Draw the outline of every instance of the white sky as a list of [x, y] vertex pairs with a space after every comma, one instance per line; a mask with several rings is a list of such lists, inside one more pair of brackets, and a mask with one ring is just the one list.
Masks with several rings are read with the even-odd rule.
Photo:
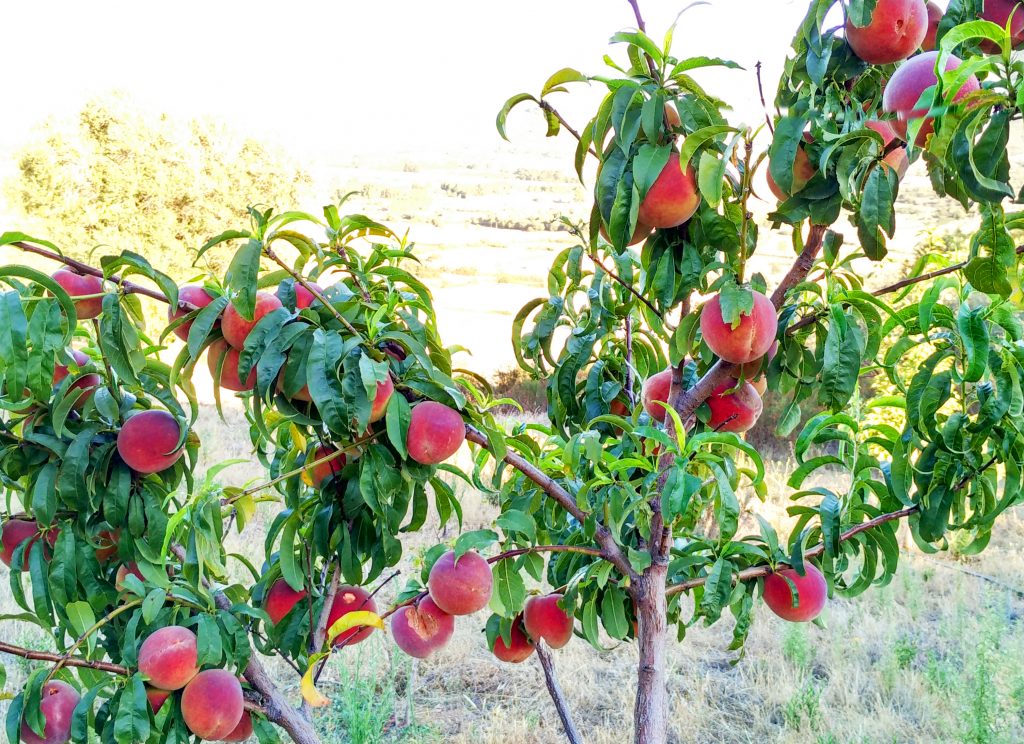
[[[101, 0], [89, 2], [4, 2], [0, 2], [5, 71], [0, 87], [5, 110], [0, 118], [0, 148], [17, 145], [47, 116], [73, 114], [87, 98], [116, 89], [127, 92], [145, 108], [183, 116], [211, 115], [239, 131], [280, 143], [299, 156], [488, 145], [506, 149], [494, 130], [494, 115], [507, 96], [523, 90], [536, 92], [548, 74], [566, 65], [599, 74], [610, 34], [636, 24], [626, 0], [516, 0], [512, 3], [462, 0], [290, 1], [182, 0], [172, 3]], [[702, 74], [698, 79], [737, 107], [738, 120], [753, 122], [761, 117], [752, 65], [762, 60], [768, 100], [807, 0], [711, 0], [711, 4], [692, 8], [682, 16], [673, 52], [679, 57], [706, 54], [734, 59], [748, 70]], [[658, 40], [686, 0], [640, 0], [650, 34]], [[539, 114], [535, 111], [512, 114], [510, 134], [533, 138]], [[584, 95], [577, 106], [565, 97], [564, 112], [579, 126], [593, 103]]]

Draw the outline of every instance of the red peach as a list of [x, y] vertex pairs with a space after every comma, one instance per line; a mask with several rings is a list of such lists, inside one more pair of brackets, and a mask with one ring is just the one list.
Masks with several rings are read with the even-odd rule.
[[666, 103], [664, 109], [664, 117], [666, 123], [672, 130], [681, 126], [681, 121], [677, 108], [670, 103]]
[[407, 445], [409, 457], [415, 461], [427, 465], [439, 464], [454, 454], [465, 440], [465, 425], [458, 411], [435, 401], [423, 401], [412, 408], [407, 435]]
[[[805, 575], [801, 576], [792, 568], [783, 568], [765, 577], [763, 599], [770, 609], [782, 619], [792, 622], [805, 622], [815, 619], [821, 612], [827, 600], [827, 583], [821, 571], [813, 564], [805, 563]], [[796, 588], [795, 598], [791, 584], [785, 579], [789, 579]]]
[[146, 685], [146, 696], [154, 715], [160, 711], [164, 704], [171, 694], [170, 691], [162, 690]]
[[[1012, 12], [1013, 18], [1010, 28], [1011, 43], [1014, 48], [1019, 47], [1024, 41], [1024, 3], [1020, 0], [984, 0], [982, 12], [978, 16], [982, 19], [995, 23], [1001, 27], [1006, 28]], [[999, 52], [998, 46], [992, 42], [984, 40], [981, 45], [984, 52], [991, 54], [995, 54]]]
[[928, 30], [928, 13], [925, 0], [877, 0], [869, 22], [865, 27], [858, 27], [848, 18], [845, 25], [847, 42], [858, 57], [871, 64], [888, 64], [906, 59], [920, 47]]
[[609, 413], [613, 415], [624, 417], [630, 416], [630, 410], [626, 403], [620, 400], [616, 399], [609, 404]]
[[70, 741], [73, 711], [80, 700], [80, 695], [71, 685], [59, 680], [53, 680], [43, 685], [40, 709], [45, 721], [42, 737], [34, 733], [25, 721], [21, 726], [21, 741], [27, 744], [65, 744]]
[[431, 598], [442, 611], [452, 615], [466, 615], [476, 612], [487, 605], [491, 596], [493, 585], [493, 577], [487, 561], [474, 551], [466, 552], [456, 561], [454, 551], [447, 551], [435, 562], [430, 571], [428, 579], [428, 587]]
[[[884, 164], [894, 169], [901, 180], [909, 167], [909, 160], [905, 147], [900, 147], [888, 153], [883, 160]], [[890, 122], [881, 120], [869, 120], [864, 123], [867, 128], [877, 132], [884, 138], [883, 148], [888, 147], [890, 143], [899, 138], [898, 134]]]
[[293, 401], [312, 402], [312, 400], [308, 385], [304, 385], [296, 392], [292, 396], [287, 396], [285, 392], [285, 368], [283, 365], [276, 381], [277, 390]]
[[937, 33], [939, 24], [945, 12], [934, 2], [927, 2], [927, 28], [924, 39], [921, 45], [922, 51], [931, 51], [937, 48]]
[[394, 383], [389, 373], [387, 377], [383, 382], [378, 382], [375, 395], [371, 407], [369, 422], [372, 423], [379, 421], [385, 416], [388, 404], [394, 391]]
[[753, 307], [749, 315], [741, 315], [739, 324], [735, 327], [725, 322], [722, 315], [719, 295], [712, 298], [701, 308], [700, 327], [704, 341], [714, 353], [725, 361], [737, 364], [747, 364], [765, 355], [774, 343], [777, 329], [777, 312], [769, 299], [764, 294], [753, 290]]
[[666, 409], [658, 403], [667, 403], [671, 387], [672, 369], [668, 368], [647, 378], [644, 382], [642, 388], [642, 401], [645, 410], [651, 418], [664, 423], [667, 413]]
[[[893, 127], [902, 138], [906, 138], [907, 126], [912, 120], [924, 118], [915, 143], [919, 147], [924, 146], [928, 136], [933, 131], [934, 123], [931, 117], [926, 117], [927, 109], [914, 108], [926, 89], [937, 84], [935, 69], [938, 53], [934, 51], [918, 55], [900, 65], [889, 80], [883, 95], [883, 111], [897, 114], [897, 121], [893, 123]], [[976, 77], [972, 74], [955, 95], [954, 102], [958, 102], [971, 93], [979, 90], [980, 86]], [[958, 68], [962, 61], [954, 55], [950, 55], [946, 65], [946, 71]]]
[[224, 669], [210, 669], [199, 672], [185, 688], [181, 698], [181, 713], [186, 725], [192, 733], [202, 739], [211, 740], [222, 740], [233, 732], [241, 720], [244, 710], [244, 702], [241, 684], [235, 675]]
[[25, 547], [22, 562], [23, 567], [28, 565], [28, 553], [40, 534], [39, 525], [35, 520], [17, 519], [10, 519], [4, 523], [0, 531], [0, 562], [11, 567], [13, 554], [18, 547], [24, 543]]
[[[100, 294], [104, 292], [102, 280], [96, 276], [80, 274], [70, 269], [60, 269], [52, 275], [53, 280], [66, 291], [73, 298]], [[78, 320], [85, 320], [98, 317], [102, 312], [103, 297], [91, 297], [73, 302]]]
[[221, 388], [237, 392], [248, 391], [254, 389], [257, 377], [255, 365], [250, 371], [245, 381], [240, 380], [239, 368], [240, 351], [230, 346], [221, 338], [209, 345], [207, 352], [207, 361], [211, 376], [217, 380], [217, 371], [220, 367], [219, 384]]
[[561, 648], [567, 644], [573, 635], [573, 617], [558, 606], [558, 601], [562, 599], [564, 595], [558, 593], [554, 593], [546, 596], [534, 596], [527, 600], [523, 614], [525, 630], [534, 641], [542, 640], [549, 646], [556, 649]]
[[115, 580], [115, 587], [119, 592], [124, 590], [125, 586], [124, 582], [128, 575], [133, 575], [143, 582], [145, 582], [145, 578], [143, 575], [136, 562], [133, 561], [126, 564], [122, 564], [118, 569]]
[[[303, 479], [306, 483], [314, 488], [319, 489], [329, 477], [337, 476], [345, 466], [347, 458], [345, 453], [329, 461], [307, 468], [303, 474]], [[328, 446], [317, 446], [307, 458], [307, 462], [312, 462], [328, 456], [338, 451], [336, 448]]]
[[449, 641], [454, 631], [454, 617], [439, 608], [428, 594], [416, 604], [403, 606], [396, 611], [392, 619], [391, 626], [392, 634], [397, 645], [408, 655], [418, 658], [425, 658], [444, 647]]
[[159, 629], [145, 639], [139, 649], [138, 666], [139, 671], [148, 677], [148, 681], [155, 687], [163, 690], [174, 691], [182, 688], [199, 673], [197, 637], [191, 630], [180, 626], [168, 626]]
[[247, 740], [252, 736], [254, 731], [251, 714], [245, 710], [238, 724], [234, 730], [223, 738], [222, 741], [227, 742], [243, 742]]
[[750, 429], [756, 422], [762, 412], [763, 404], [757, 390], [749, 383], [740, 383], [737, 388], [737, 381], [731, 378], [717, 386], [707, 401], [711, 411], [709, 426], [718, 431], [742, 433]]
[[[178, 295], [179, 301], [188, 303], [198, 308], [202, 308], [210, 304], [214, 299], [202, 286], [194, 285], [187, 285], [179, 288]], [[193, 321], [190, 320], [175, 327], [173, 332], [183, 341], [187, 341], [189, 332]], [[189, 314], [192, 311], [179, 306], [168, 310], [168, 321], [172, 322]]]
[[124, 422], [117, 436], [117, 450], [122, 459], [131, 469], [140, 474], [148, 474], [160, 472], [172, 466], [184, 453], [184, 446], [177, 447], [181, 429], [178, 420], [168, 412], [156, 409], [141, 411], [133, 415]]
[[305, 589], [298, 591], [294, 590], [285, 579], [280, 578], [269, 589], [263, 601], [263, 608], [269, 616], [272, 624], [276, 625], [301, 601], [309, 595]]
[[495, 639], [492, 651], [496, 658], [502, 661], [512, 663], [520, 663], [528, 658], [534, 652], [534, 647], [522, 629], [522, 615], [518, 615], [513, 622], [510, 637], [510, 642], [507, 646], [500, 635]]
[[[301, 310], [309, 307], [316, 299], [313, 293], [303, 285], [296, 282], [294, 287], [296, 300], [296, 309]], [[308, 282], [309, 285], [322, 295], [324, 290], [320, 285], [315, 282]]]
[[[99, 375], [90, 373], [82, 376], [71, 384], [67, 392], [70, 394], [72, 390], [79, 389], [87, 390], [77, 400], [73, 406], [75, 410], [81, 410], [85, 404], [102, 382]], [[91, 360], [89, 356], [79, 350], [69, 349], [68, 352], [74, 361], [75, 365], [81, 370], [90, 364]], [[57, 362], [54, 367], [53, 384], [56, 388], [70, 373], [70, 367]]]
[[241, 351], [244, 347], [245, 341], [249, 334], [260, 320], [266, 315], [282, 306], [280, 300], [273, 294], [262, 292], [257, 292], [253, 320], [245, 320], [231, 303], [227, 306], [223, 315], [221, 328], [224, 339], [232, 346]]
[[118, 545], [120, 537], [120, 530], [102, 530], [96, 533], [94, 539], [95, 555], [99, 563], [106, 563], [118, 553]]
[[[364, 588], [355, 586], [340, 586], [328, 616], [328, 629], [337, 621], [349, 612], [364, 611], [376, 613], [377, 607], [374, 600]], [[333, 642], [334, 646], [344, 645], [349, 646], [362, 642], [372, 634], [374, 627], [354, 627], [338, 635]]]
[[672, 152], [667, 163], [648, 191], [640, 205], [638, 215], [639, 222], [654, 228], [671, 228], [685, 223], [696, 212], [701, 200], [696, 181], [696, 172], [692, 165], [688, 165], [685, 172], [681, 170], [679, 153]]

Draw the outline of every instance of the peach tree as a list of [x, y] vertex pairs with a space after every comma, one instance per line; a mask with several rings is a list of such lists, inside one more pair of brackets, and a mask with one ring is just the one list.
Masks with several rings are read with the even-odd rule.
[[[733, 649], [741, 649], [761, 600], [787, 621], [812, 621], [833, 594], [851, 596], [892, 578], [899, 560], [896, 527], [903, 518], [923, 551], [941, 550], [951, 530], [971, 536], [968, 550], [984, 549], [997, 516], [1020, 499], [1024, 404], [1019, 229], [1005, 148], [1024, 101], [1018, 18], [1000, 3], [953, 0], [945, 14], [930, 13], [922, 0], [818, 0], [807, 11], [764, 128], [737, 127], [690, 73], [706, 66], [737, 67], [726, 59], [673, 57], [671, 28], [659, 44], [648, 34], [635, 1], [636, 28], [611, 38], [626, 54], [605, 76], [560, 69], [539, 93], [513, 96], [497, 116], [501, 135], [512, 107], [530, 101], [541, 107], [551, 136], [566, 130], [577, 138], [576, 170], [585, 180], [587, 159], [597, 160], [592, 215], [548, 273], [548, 295], [524, 307], [513, 324], [514, 350], [522, 368], [548, 382], [548, 425], [503, 425], [486, 381], [454, 365], [438, 334], [430, 290], [414, 276], [412, 245], [367, 216], [250, 210], [250, 224], [215, 236], [197, 252], [230, 251], [227, 273], [180, 287], [134, 252], [104, 258], [99, 268], [61, 257], [55, 246], [14, 232], [0, 241], [66, 263], [51, 276], [18, 265], [0, 268], [1, 473], [5, 495], [2, 550], [19, 619], [52, 634], [55, 653], [0, 642], [0, 651], [41, 661], [10, 706], [6, 732], [11, 741], [79, 742], [90, 729], [104, 742], [276, 739], [317, 742], [310, 709], [328, 702], [315, 685], [329, 657], [385, 626], [404, 653], [424, 658], [448, 642], [456, 617], [490, 608], [485, 641], [499, 659], [518, 663], [537, 653], [569, 740], [580, 740], [553, 675], [550, 651], [578, 634], [601, 650], [609, 640], [638, 643], [635, 741], [654, 744], [668, 739], [665, 657], [670, 627], [681, 640], [690, 625], [733, 615]], [[975, 209], [980, 223], [964, 259], [927, 254], [899, 282], [867, 290], [860, 275], [869, 261], [885, 261], [904, 171], [924, 159], [935, 192]], [[204, 354], [218, 404], [227, 390], [241, 400], [265, 481], [242, 487], [221, 485], [219, 465], [196, 478], [198, 405], [190, 379]], [[762, 395], [781, 401], [777, 430], [794, 439], [792, 530], [780, 536], [745, 496], [765, 494], [761, 456], [742, 436], [762, 413]], [[403, 555], [403, 540], [433, 519], [462, 523], [455, 479], [496, 495], [501, 510], [493, 526], [429, 548], [388, 609], [378, 595]], [[779, 201], [766, 227], [793, 235], [794, 264], [774, 287], [748, 266], [762, 229], [750, 213], [759, 168]], [[575, 130], [549, 101], [575, 82], [604, 86], [608, 91], [592, 120]], [[228, 529], [244, 530], [259, 504], [274, 510], [259, 567], [224, 547]], [[302, 705], [287, 700], [260, 657], [277, 657], [301, 678]], [[169, 324], [155, 340], [141, 329], [140, 295], [169, 303]], [[886, 375], [898, 394], [864, 399], [872, 375]], [[475, 448], [469, 473], [449, 462], [466, 439]], [[185, 344], [171, 365], [157, 355], [172, 332]], [[895, 409], [903, 425], [870, 423], [873, 409]], [[845, 29], [828, 25], [841, 5]]]

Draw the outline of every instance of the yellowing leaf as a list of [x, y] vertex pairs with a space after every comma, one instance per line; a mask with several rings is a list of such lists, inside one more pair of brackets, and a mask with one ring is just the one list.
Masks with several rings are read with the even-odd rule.
[[289, 429], [293, 444], [293, 448], [299, 451], [304, 451], [306, 447], [306, 438], [301, 431], [295, 424], [291, 424]]
[[353, 628], [360, 627], [372, 627], [384, 631], [384, 623], [380, 616], [375, 613], [367, 611], [357, 611], [347, 613], [336, 621], [328, 630], [326, 640], [329, 645], [339, 635]]
[[314, 654], [310, 657], [307, 670], [301, 681], [301, 693], [305, 701], [313, 707], [323, 707], [329, 705], [329, 699], [325, 696], [316, 688], [313, 676], [320, 660], [330, 656], [330, 652]]

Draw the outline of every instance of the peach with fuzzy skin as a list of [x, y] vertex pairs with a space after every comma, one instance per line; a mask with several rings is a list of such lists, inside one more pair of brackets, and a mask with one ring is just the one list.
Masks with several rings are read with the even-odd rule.
[[252, 736], [254, 731], [251, 714], [245, 710], [238, 724], [233, 731], [224, 737], [221, 741], [228, 742], [243, 742], [247, 740]]
[[496, 658], [502, 661], [510, 663], [521, 663], [531, 656], [534, 651], [534, 646], [524, 632], [522, 626], [522, 615], [518, 615], [513, 621], [510, 636], [510, 642], [507, 646], [500, 635], [495, 639], [492, 651]]
[[649, 189], [639, 207], [638, 220], [645, 225], [649, 225], [653, 228], [669, 228], [679, 226], [691, 218], [699, 206], [701, 198], [696, 181], [696, 172], [692, 165], [688, 165], [685, 172], [681, 170], [679, 153], [672, 151], [668, 161]]
[[282, 367], [277, 378], [276, 385], [279, 392], [292, 401], [312, 402], [312, 400], [308, 385], [303, 385], [300, 389], [290, 396], [285, 393], [285, 366]]
[[[203, 308], [210, 304], [214, 298], [200, 285], [187, 285], [179, 288], [178, 293], [178, 301], [188, 303], [198, 308]], [[186, 341], [193, 322], [190, 320], [175, 327], [173, 331], [181, 340]], [[168, 310], [168, 321], [172, 322], [189, 314], [191, 310], [179, 306]]]
[[96, 533], [93, 539], [97, 561], [102, 564], [107, 562], [117, 555], [120, 536], [120, 530], [102, 530]]
[[148, 681], [155, 687], [163, 690], [174, 691], [182, 688], [199, 673], [197, 637], [191, 630], [180, 626], [167, 626], [159, 629], [145, 639], [139, 649], [138, 666], [139, 671], [148, 677]]
[[938, 27], [944, 15], [944, 11], [934, 2], [927, 2], [927, 28], [924, 39], [921, 44], [922, 51], [931, 51], [937, 48], [937, 37]]
[[[336, 595], [329, 614], [327, 626], [328, 630], [336, 622], [350, 612], [364, 611], [377, 613], [377, 607], [374, 600], [364, 588], [356, 586], [340, 586]], [[333, 642], [334, 646], [344, 645], [352, 646], [365, 640], [373, 633], [374, 627], [354, 627], [337, 635]]]
[[664, 422], [667, 414], [666, 408], [659, 403], [667, 403], [671, 387], [672, 369], [668, 368], [647, 378], [643, 383], [641, 396], [644, 409], [651, 418], [660, 422]]
[[460, 556], [456, 562], [454, 551], [448, 551], [438, 558], [431, 568], [428, 579], [428, 588], [431, 598], [442, 611], [452, 615], [466, 615], [471, 614], [483, 608], [488, 604], [493, 588], [493, 578], [490, 567], [486, 560], [473, 550]]
[[125, 464], [138, 474], [148, 474], [160, 472], [174, 465], [184, 453], [184, 446], [177, 446], [181, 430], [178, 420], [169, 413], [161, 410], [146, 410], [134, 414], [124, 422], [117, 436], [117, 450]]
[[[645, 241], [652, 231], [651, 227], [637, 220], [635, 228], [626, 246], [632, 246]], [[599, 231], [604, 240], [610, 243], [612, 242], [605, 226], [602, 221]]]
[[73, 711], [80, 700], [80, 695], [71, 685], [59, 680], [52, 680], [43, 686], [40, 706], [45, 722], [42, 738], [33, 732], [26, 721], [22, 722], [20, 735], [21, 741], [27, 744], [65, 744], [70, 741]]
[[[904, 177], [909, 167], [909, 160], [905, 147], [899, 147], [886, 154], [883, 160], [883, 164], [894, 169], [900, 179]], [[880, 134], [883, 139], [883, 148], [887, 148], [894, 140], [899, 139], [899, 135], [890, 122], [879, 120], [869, 120], [864, 123], [866, 127]]]
[[145, 583], [145, 579], [137, 564], [133, 561], [126, 564], [122, 564], [118, 569], [115, 580], [115, 587], [119, 592], [125, 589], [124, 582], [128, 575], [133, 575], [141, 581]]
[[[1024, 2], [1020, 0], [984, 0], [982, 12], [978, 15], [980, 19], [990, 21], [1005, 29], [1012, 12], [1013, 18], [1010, 28], [1011, 43], [1014, 48], [1019, 48], [1024, 41]], [[1000, 51], [998, 45], [985, 39], [981, 44], [983, 51], [990, 54], [996, 54]]]
[[[87, 390], [76, 401], [73, 407], [76, 410], [81, 410], [87, 401], [102, 383], [100, 376], [92, 372], [81, 376], [70, 385], [68, 393], [76, 389], [82, 389]], [[52, 380], [55, 388], [72, 373], [69, 367], [56, 361]], [[80, 369], [85, 368], [91, 361], [90, 357], [81, 351], [69, 349], [70, 354], [76, 366]]]
[[[53, 280], [67, 292], [73, 300], [77, 297], [100, 294], [104, 291], [102, 281], [99, 277], [81, 274], [69, 269], [60, 269], [52, 275]], [[74, 301], [74, 305], [78, 320], [85, 320], [98, 317], [102, 312], [103, 297], [90, 297], [86, 299]]]
[[810, 134], [805, 132], [803, 136], [804, 143], [799, 144], [795, 156], [792, 171], [793, 175], [791, 192], [787, 193], [775, 180], [771, 174], [770, 168], [767, 172], [767, 181], [769, 188], [779, 201], [785, 201], [793, 194], [800, 192], [814, 176], [817, 172], [817, 169], [810, 159], [804, 144], [813, 142], [813, 138]]
[[385, 380], [377, 383], [375, 396], [372, 402], [369, 422], [373, 423], [382, 419], [386, 414], [387, 407], [395, 388], [390, 373]]
[[[906, 139], [908, 124], [917, 119], [924, 119], [915, 141], [916, 146], [923, 147], [929, 134], [933, 133], [934, 123], [931, 117], [926, 117], [927, 108], [915, 108], [918, 101], [926, 89], [937, 84], [935, 69], [938, 53], [934, 51], [918, 55], [900, 65], [889, 80], [884, 90], [882, 104], [884, 112], [897, 114], [897, 119], [893, 124], [894, 129], [901, 138]], [[980, 89], [978, 79], [972, 74], [956, 93], [953, 100], [959, 102], [971, 93]], [[960, 67], [961, 60], [954, 55], [950, 55], [945, 66], [946, 72]]]
[[40, 535], [39, 525], [35, 520], [11, 519], [4, 523], [0, 531], [0, 562], [9, 567], [11, 566], [14, 552], [20, 545], [25, 544], [24, 556], [22, 560], [23, 564], [27, 564], [28, 552]]
[[146, 697], [154, 714], [158, 713], [166, 701], [171, 696], [171, 691], [161, 690], [154, 687], [146, 686]]
[[229, 304], [225, 309], [222, 319], [221, 328], [224, 339], [233, 347], [239, 350], [244, 348], [245, 341], [249, 334], [260, 320], [266, 315], [282, 306], [280, 300], [273, 294], [262, 292], [256, 294], [254, 315], [252, 320], [245, 320], [233, 305]]
[[225, 669], [210, 669], [199, 672], [185, 688], [181, 698], [181, 713], [186, 725], [193, 734], [205, 740], [222, 740], [233, 732], [241, 720], [244, 710], [242, 687], [235, 675]]
[[[319, 490], [329, 477], [336, 476], [341, 472], [346, 463], [346, 455], [342, 454], [329, 461], [315, 465], [306, 469], [303, 474], [304, 482]], [[306, 462], [314, 462], [339, 451], [333, 447], [327, 446], [317, 446], [308, 458]]]
[[746, 382], [737, 385], [737, 381], [731, 378], [717, 386], [707, 401], [711, 411], [709, 426], [717, 431], [740, 433], [748, 430], [755, 424], [763, 409], [763, 404], [760, 396], [754, 386]]
[[436, 651], [441, 649], [449, 642], [454, 630], [454, 617], [439, 608], [428, 594], [416, 604], [403, 606], [396, 611], [391, 622], [391, 633], [399, 648], [407, 654], [416, 658], [426, 658]]
[[[765, 577], [763, 598], [768, 607], [777, 615], [783, 619], [792, 622], [806, 622], [815, 619], [825, 606], [827, 599], [827, 584], [821, 571], [813, 564], [805, 563], [805, 575], [801, 576], [792, 568], [783, 568]], [[793, 589], [787, 579], [796, 587], [796, 597], [793, 596]]]
[[928, 13], [925, 0], [878, 0], [867, 25], [862, 27], [855, 26], [851, 19], [847, 19], [845, 29], [847, 42], [858, 57], [869, 64], [888, 64], [904, 60], [919, 49], [928, 31]]
[[432, 401], [423, 401], [412, 408], [407, 435], [407, 446], [409, 457], [415, 461], [427, 465], [434, 465], [445, 461], [456, 452], [465, 440], [465, 424], [459, 412], [443, 404]]
[[558, 602], [563, 598], [562, 594], [555, 593], [544, 596], [534, 596], [527, 600], [523, 614], [523, 620], [526, 631], [534, 641], [542, 640], [549, 646], [556, 649], [561, 648], [567, 644], [573, 635], [573, 617], [558, 606]]
[[[296, 309], [301, 310], [310, 307], [314, 301], [317, 301], [315, 295], [303, 285], [296, 282], [294, 287], [296, 300]], [[307, 282], [316, 292], [322, 295], [324, 290], [320, 285], [315, 282]]]
[[[207, 361], [211, 376], [219, 381], [220, 387], [237, 393], [254, 389], [256, 383], [257, 373], [255, 365], [250, 371], [245, 381], [241, 381], [239, 374], [240, 351], [230, 346], [223, 339], [219, 339], [210, 345], [207, 351]], [[218, 367], [221, 375], [217, 379]]]
[[717, 295], [706, 302], [701, 311], [700, 322], [701, 333], [705, 342], [712, 351], [723, 360], [736, 364], [746, 364], [754, 361], [765, 355], [775, 341], [778, 319], [776, 310], [770, 300], [762, 293], [754, 290], [752, 311], [747, 315], [741, 315], [739, 324], [735, 327], [723, 320], [720, 299]]
[[301, 601], [309, 595], [306, 590], [295, 591], [284, 578], [280, 578], [269, 589], [263, 601], [263, 609], [269, 615], [272, 624], [276, 625]]

